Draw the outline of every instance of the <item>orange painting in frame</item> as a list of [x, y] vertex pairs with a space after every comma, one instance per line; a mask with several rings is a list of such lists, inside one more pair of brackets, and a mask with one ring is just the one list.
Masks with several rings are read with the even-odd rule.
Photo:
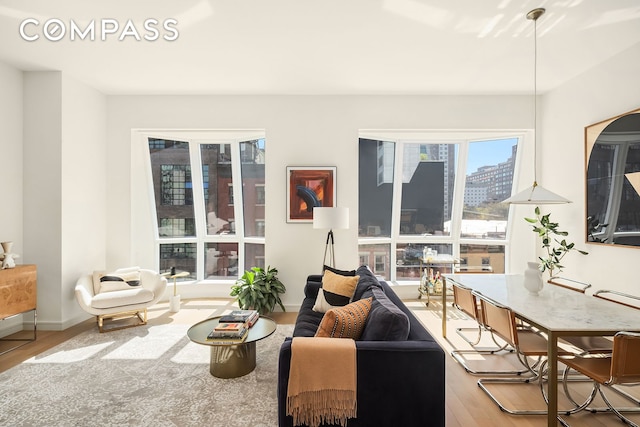
[[313, 221], [313, 207], [334, 207], [336, 204], [336, 167], [287, 167], [287, 222], [302, 222], [309, 223]]

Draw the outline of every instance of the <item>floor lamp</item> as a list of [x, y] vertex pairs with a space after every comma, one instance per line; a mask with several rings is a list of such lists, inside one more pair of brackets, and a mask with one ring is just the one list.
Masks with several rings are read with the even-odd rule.
[[323, 260], [323, 266], [328, 264], [326, 263], [327, 251], [330, 253], [330, 266], [335, 268], [334, 238], [333, 229], [347, 229], [349, 225], [349, 212], [348, 208], [328, 207], [315, 207], [313, 210], [313, 229], [329, 229], [327, 236]]

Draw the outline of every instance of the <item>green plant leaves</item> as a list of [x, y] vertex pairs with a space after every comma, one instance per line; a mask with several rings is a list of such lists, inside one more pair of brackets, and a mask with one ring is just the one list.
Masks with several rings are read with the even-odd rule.
[[260, 267], [253, 267], [247, 271], [231, 287], [230, 295], [236, 297], [241, 309], [254, 309], [264, 314], [272, 311], [277, 303], [284, 311], [286, 311], [279, 294], [286, 292], [286, 288], [277, 277], [278, 270], [269, 266], [266, 270]]
[[543, 249], [547, 251], [547, 257], [539, 257], [541, 264], [541, 271], [549, 270], [551, 275], [554, 275], [554, 270], [561, 271], [564, 267], [560, 262], [567, 253], [574, 250], [583, 255], [587, 255], [588, 252], [575, 248], [575, 243], [568, 243], [565, 238], [560, 240], [554, 236], [560, 236], [564, 237], [568, 236], [568, 232], [559, 230], [559, 224], [550, 220], [550, 213], [542, 215], [539, 207], [535, 206], [535, 218], [523, 218], [532, 225], [533, 232], [537, 234], [541, 239]]

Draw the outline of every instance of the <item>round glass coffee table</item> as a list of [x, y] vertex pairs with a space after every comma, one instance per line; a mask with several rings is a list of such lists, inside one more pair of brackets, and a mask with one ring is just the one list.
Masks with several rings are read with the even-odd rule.
[[208, 334], [219, 324], [220, 315], [200, 322], [189, 328], [187, 335], [191, 341], [199, 344], [211, 346], [210, 369], [211, 375], [220, 378], [236, 378], [247, 374], [253, 371], [256, 365], [256, 342], [265, 338], [273, 334], [276, 329], [276, 322], [268, 317], [261, 316], [258, 320], [249, 330], [247, 337], [242, 343], [236, 344], [221, 343], [207, 339]]

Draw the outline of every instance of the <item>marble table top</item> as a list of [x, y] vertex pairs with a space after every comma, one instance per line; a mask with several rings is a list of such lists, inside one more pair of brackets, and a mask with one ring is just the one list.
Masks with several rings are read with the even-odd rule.
[[618, 331], [640, 331], [640, 310], [618, 304], [568, 289], [546, 283], [537, 296], [530, 294], [523, 286], [524, 275], [476, 274], [453, 274], [445, 277], [473, 290], [478, 294], [509, 308], [518, 316], [531, 322], [548, 331], [561, 332], [569, 332], [575, 334], [613, 334]]

